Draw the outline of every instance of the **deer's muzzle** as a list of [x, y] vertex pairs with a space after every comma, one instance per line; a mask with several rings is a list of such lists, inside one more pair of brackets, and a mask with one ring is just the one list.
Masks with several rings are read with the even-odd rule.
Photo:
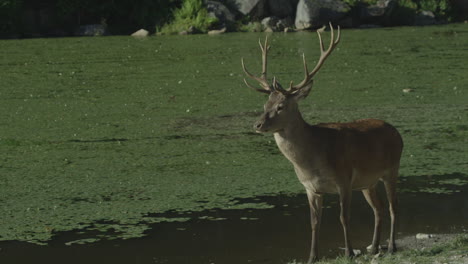
[[263, 133], [268, 132], [266, 128], [265, 124], [268, 118], [268, 114], [265, 113], [260, 116], [260, 117], [254, 124], [254, 128], [257, 133]]

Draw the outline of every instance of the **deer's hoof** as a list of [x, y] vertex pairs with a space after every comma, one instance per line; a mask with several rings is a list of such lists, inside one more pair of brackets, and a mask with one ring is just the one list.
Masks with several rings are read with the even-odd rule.
[[308, 261], [307, 264], [312, 264], [318, 261], [318, 256], [314, 255], [315, 256], [310, 256]]
[[389, 245], [388, 250], [387, 252], [391, 254], [393, 254], [397, 252], [397, 249], [395, 245]]

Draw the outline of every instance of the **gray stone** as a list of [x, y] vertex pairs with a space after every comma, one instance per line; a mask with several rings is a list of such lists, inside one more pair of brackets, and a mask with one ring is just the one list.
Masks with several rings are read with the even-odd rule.
[[150, 34], [149, 33], [148, 31], [144, 29], [141, 29], [131, 34], [131, 36], [136, 37], [146, 37]]
[[413, 24], [420, 26], [424, 26], [437, 24], [437, 21], [434, 14], [430, 11], [420, 11], [415, 17], [415, 23]]
[[271, 17], [267, 17], [262, 20], [261, 23], [264, 28], [267, 29], [271, 30], [273, 32], [280, 32], [284, 31], [285, 28], [289, 28], [293, 26], [292, 19], [288, 18], [280, 19], [278, 17], [272, 16]]
[[217, 18], [220, 23], [220, 24], [224, 25], [235, 22], [235, 16], [226, 6], [219, 2], [211, 1], [207, 1], [206, 4], [206, 8], [208, 12], [208, 14], [212, 17]]
[[268, 0], [269, 14], [271, 16], [273, 16], [281, 18], [290, 17], [294, 17], [294, 12], [295, 10], [293, 5], [293, 1], [289, 0]]
[[273, 17], [267, 17], [262, 20], [261, 23], [262, 24], [264, 28], [270, 28], [274, 31], [279, 31], [277, 30], [276, 30], [276, 26], [279, 21], [280, 20], [276, 17], [272, 16]]
[[432, 238], [435, 236], [431, 234], [419, 233], [417, 234], [416, 235], [416, 239], [420, 240]]
[[264, 6], [263, 2], [265, 1], [263, 0], [235, 0], [235, 4], [238, 8], [238, 11], [245, 15], [249, 15], [257, 6], [258, 5], [262, 5], [262, 7]]
[[280, 19], [277, 24], [276, 26], [278, 27], [279, 31], [282, 31], [287, 28], [293, 28], [294, 24], [294, 20], [290, 17], [285, 17], [287, 18]]
[[217, 35], [225, 33], [227, 29], [226, 28], [226, 27], [221, 28], [223, 29], [217, 30], [212, 30], [208, 31], [208, 33], [206, 34], [211, 35]]
[[300, 30], [320, 27], [320, 26], [328, 24], [328, 22], [336, 23], [342, 19], [347, 15], [350, 10], [349, 5], [339, 0], [300, 0], [297, 7], [295, 24], [296, 28]]

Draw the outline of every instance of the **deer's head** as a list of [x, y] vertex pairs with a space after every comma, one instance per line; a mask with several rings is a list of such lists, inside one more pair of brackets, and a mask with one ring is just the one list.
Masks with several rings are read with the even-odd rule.
[[328, 49], [325, 51], [319, 30], [317, 31], [320, 44], [321, 55], [316, 65], [310, 73], [307, 67], [305, 56], [303, 54], [303, 61], [305, 76], [303, 81], [296, 85], [291, 81], [288, 89], [284, 89], [274, 76], [271, 84], [267, 78], [267, 53], [270, 48], [267, 37], [263, 45], [259, 40], [259, 44], [262, 52], [262, 73], [260, 77], [251, 74], [246, 68], [243, 59], [241, 60], [243, 70], [247, 76], [259, 82], [260, 88], [253, 87], [244, 79], [245, 84], [256, 91], [269, 94], [268, 100], [264, 106], [264, 112], [254, 125], [254, 129], [258, 132], [277, 132], [282, 130], [297, 118], [298, 114], [298, 106], [297, 102], [301, 99], [307, 97], [312, 87], [314, 76], [321, 67], [326, 59], [334, 49], [340, 40], [340, 29], [338, 26], [338, 33], [335, 40], [332, 24], [330, 22], [331, 34], [331, 40]]

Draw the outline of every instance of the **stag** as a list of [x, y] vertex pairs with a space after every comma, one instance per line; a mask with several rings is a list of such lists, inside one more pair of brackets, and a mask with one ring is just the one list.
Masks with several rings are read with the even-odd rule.
[[325, 51], [321, 33], [317, 30], [321, 54], [315, 67], [309, 72], [304, 54], [303, 63], [305, 75], [303, 81], [296, 85], [291, 81], [287, 90], [282, 86], [274, 76], [271, 82], [267, 79], [267, 54], [270, 48], [267, 37], [263, 45], [259, 42], [262, 53], [262, 71], [260, 76], [255, 76], [248, 71], [242, 58], [242, 68], [246, 75], [259, 83], [259, 87], [255, 87], [244, 80], [245, 84], [256, 91], [268, 94], [268, 99], [264, 107], [264, 112], [254, 124], [254, 129], [260, 133], [273, 133], [276, 142], [281, 152], [292, 164], [299, 180], [305, 188], [309, 202], [312, 234], [309, 263], [315, 262], [318, 258], [318, 236], [322, 212], [323, 194], [338, 194], [340, 203], [340, 219], [344, 233], [345, 249], [345, 255], [349, 257], [354, 255], [349, 237], [350, 202], [353, 190], [360, 190], [373, 210], [375, 223], [373, 237], [370, 251], [375, 254], [379, 251], [379, 246], [383, 206], [376, 192], [376, 187], [379, 181], [383, 181], [389, 204], [391, 223], [388, 252], [392, 253], [396, 251], [395, 238], [395, 230], [397, 211], [396, 187], [401, 154], [403, 147], [403, 142], [401, 136], [395, 127], [381, 120], [375, 119], [362, 119], [347, 123], [322, 123], [310, 126], [303, 118], [299, 110], [298, 101], [308, 96], [313, 84], [313, 78], [340, 41], [340, 30], [339, 26], [336, 38], [333, 28], [330, 22], [331, 39], [328, 47]]

